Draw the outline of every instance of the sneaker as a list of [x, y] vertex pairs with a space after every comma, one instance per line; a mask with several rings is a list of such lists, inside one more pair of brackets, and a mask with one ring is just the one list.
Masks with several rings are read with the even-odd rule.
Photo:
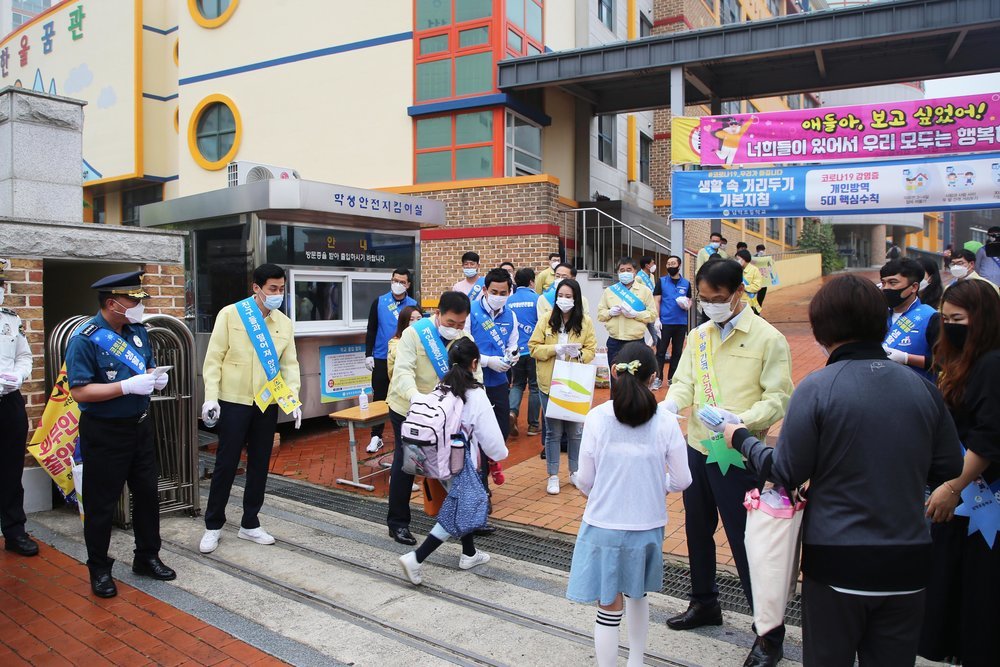
[[560, 490], [560, 484], [558, 475], [554, 475], [549, 477], [547, 483], [546, 492], [551, 495], [559, 494]]
[[517, 415], [513, 412], [509, 412], [509, 434], [511, 437], [515, 437], [519, 435], [519, 429], [517, 423]]
[[213, 552], [218, 546], [221, 534], [221, 529], [212, 530], [207, 528], [200, 542], [199, 549], [201, 553], [206, 554]]
[[578, 481], [578, 473], [574, 472], [570, 474], [569, 482], [575, 487], [579, 488]]
[[529, 424], [527, 431], [527, 436], [535, 436], [541, 434], [541, 429], [540, 425], [533, 425]]
[[663, 384], [662, 380], [660, 378], [656, 378], [651, 386], [651, 390], [656, 391], [662, 388]]
[[372, 436], [370, 443], [367, 445], [366, 450], [369, 453], [374, 453], [378, 451], [384, 447], [384, 443], [381, 437], [377, 436]]
[[411, 551], [398, 558], [405, 575], [409, 581], [415, 585], [420, 585], [422, 582], [421, 569], [421, 565], [417, 560], [415, 551]]
[[275, 543], [275, 539], [263, 529], [259, 527], [251, 529], [241, 528], [238, 533], [238, 538], [251, 541], [263, 545], [270, 545]]
[[490, 555], [478, 549], [473, 556], [467, 556], [463, 553], [460, 557], [459, 565], [460, 569], [467, 570], [490, 561]]

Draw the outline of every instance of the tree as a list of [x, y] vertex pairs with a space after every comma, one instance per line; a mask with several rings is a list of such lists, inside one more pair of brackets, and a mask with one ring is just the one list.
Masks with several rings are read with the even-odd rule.
[[805, 218], [803, 228], [799, 241], [799, 248], [815, 251], [822, 255], [822, 271], [824, 275], [843, 269], [845, 264], [844, 260], [839, 254], [831, 224], [821, 224], [817, 218]]

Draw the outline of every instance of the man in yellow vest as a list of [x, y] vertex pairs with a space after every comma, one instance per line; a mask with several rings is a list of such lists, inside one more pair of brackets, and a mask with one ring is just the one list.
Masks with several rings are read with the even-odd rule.
[[737, 251], [735, 259], [743, 268], [743, 282], [744, 288], [743, 301], [750, 305], [750, 306], [756, 314], [760, 314], [761, 309], [758, 301], [757, 296], [763, 287], [763, 277], [761, 271], [753, 264], [751, 255], [747, 249]]
[[[664, 404], [672, 413], [688, 407], [715, 406], [730, 420], [740, 420], [763, 441], [769, 428], [784, 416], [792, 390], [790, 349], [786, 337], [757, 315], [744, 302], [743, 268], [734, 259], [707, 262], [696, 276], [699, 304], [710, 320], [690, 333]], [[682, 630], [723, 623], [716, 581], [716, 547], [714, 535], [721, 516], [746, 598], [752, 605], [752, 594], [744, 540], [746, 513], [743, 503], [746, 491], [759, 486], [759, 480], [747, 470], [742, 456], [727, 447], [724, 438], [708, 430], [697, 418], [688, 420], [689, 464], [694, 481], [684, 492], [685, 528], [691, 570], [692, 592], [688, 610], [667, 620], [669, 628]], [[785, 626], [780, 626], [757, 639], [744, 667], [773, 667], [781, 659]]]
[[609, 367], [613, 366], [617, 353], [626, 343], [637, 340], [643, 340], [649, 324], [658, 318], [652, 291], [635, 278], [639, 267], [633, 258], [625, 256], [619, 259], [617, 266], [618, 281], [605, 289], [598, 306], [598, 320], [604, 323], [608, 332], [607, 353]]
[[548, 265], [536, 275], [534, 288], [537, 294], [541, 295], [551, 286], [555, 279], [556, 269], [562, 261], [561, 254], [557, 252], [549, 253]]

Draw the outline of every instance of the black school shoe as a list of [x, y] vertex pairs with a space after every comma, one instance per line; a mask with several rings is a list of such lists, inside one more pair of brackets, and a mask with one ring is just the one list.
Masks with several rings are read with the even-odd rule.
[[26, 557], [36, 556], [39, 552], [38, 544], [25, 533], [15, 537], [5, 539], [5, 550], [13, 552]]
[[409, 546], [417, 545], [417, 540], [411, 533], [409, 529], [405, 527], [398, 528], [389, 528], [389, 535], [397, 542]]

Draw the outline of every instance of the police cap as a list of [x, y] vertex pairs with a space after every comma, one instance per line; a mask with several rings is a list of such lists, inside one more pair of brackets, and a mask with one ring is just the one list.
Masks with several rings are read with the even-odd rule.
[[141, 299], [150, 296], [144, 289], [141, 283], [141, 278], [144, 273], [143, 271], [135, 271], [133, 272], [123, 273], [111, 275], [102, 278], [91, 285], [92, 289], [102, 292], [106, 292], [117, 295], [125, 295], [135, 299]]

